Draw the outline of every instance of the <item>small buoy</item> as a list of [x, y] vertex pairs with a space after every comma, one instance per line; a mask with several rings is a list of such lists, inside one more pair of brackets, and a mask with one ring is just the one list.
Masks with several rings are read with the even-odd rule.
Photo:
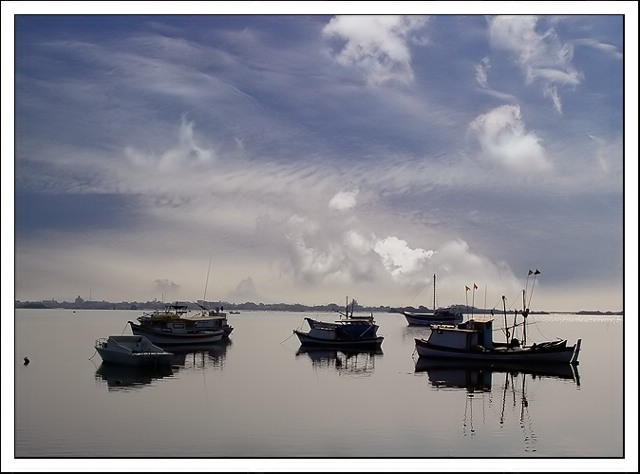
[[28, 357], [24, 357], [24, 365], [28, 365], [30, 362], [29, 358]]

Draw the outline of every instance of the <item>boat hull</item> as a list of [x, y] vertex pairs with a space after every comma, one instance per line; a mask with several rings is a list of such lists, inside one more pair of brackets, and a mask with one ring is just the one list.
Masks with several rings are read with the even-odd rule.
[[381, 346], [381, 345], [385, 337], [380, 336], [365, 338], [345, 340], [331, 337], [316, 337], [305, 332], [294, 330], [294, 332], [302, 345], [308, 346], [323, 347], [350, 348], [375, 348]]
[[210, 344], [221, 341], [225, 335], [225, 331], [221, 329], [217, 330], [205, 330], [197, 332], [185, 333], [165, 331], [161, 328], [147, 328], [129, 321], [133, 334], [145, 336], [155, 344], [164, 345]]
[[468, 350], [449, 348], [435, 345], [423, 339], [415, 339], [416, 351], [420, 357], [456, 360], [500, 362], [537, 363], [564, 363], [577, 364], [581, 341], [580, 338], [574, 346], [568, 346], [559, 344], [539, 347], [533, 346], [509, 348]]
[[124, 354], [101, 349], [97, 349], [98, 352], [104, 363], [137, 367], [169, 366], [172, 364], [173, 354], [169, 352], [157, 353], [152, 352], [148, 353]]
[[104, 363], [111, 364], [138, 367], [171, 366], [173, 359], [173, 353], [162, 350], [162, 348], [155, 345], [147, 338], [123, 335], [121, 336], [111, 336], [108, 338], [103, 338], [96, 341], [95, 349], [102, 359]]
[[408, 324], [418, 326], [429, 326], [432, 324], [456, 324], [463, 321], [463, 315], [460, 313], [452, 313], [448, 312], [438, 313], [439, 312], [431, 313], [419, 313], [403, 312]]

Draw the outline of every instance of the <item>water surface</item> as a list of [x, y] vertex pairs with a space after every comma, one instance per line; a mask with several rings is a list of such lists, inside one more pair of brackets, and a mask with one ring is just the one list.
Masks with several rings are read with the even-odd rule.
[[528, 332], [529, 341], [566, 338], [572, 345], [579, 336], [583, 339], [578, 372], [537, 374], [416, 365], [414, 337], [427, 337], [429, 328], [409, 327], [401, 315], [390, 313], [374, 314], [385, 339], [380, 351], [353, 353], [333, 350], [303, 351], [292, 331], [302, 326], [305, 315], [333, 321], [337, 314], [249, 312], [228, 316], [234, 329], [230, 343], [177, 351], [173, 367], [160, 372], [105, 367], [93, 347], [95, 339], [112, 334], [131, 333], [126, 323], [141, 314], [135, 311], [47, 310], [15, 310], [15, 457], [21, 459], [133, 458], [272, 459], [360, 459], [393, 458], [396, 464], [373, 463], [370, 468], [394, 469], [403, 460], [494, 459], [570, 459], [575, 464], [579, 459], [620, 458], [624, 456], [623, 351], [623, 321], [621, 316], [533, 315]]

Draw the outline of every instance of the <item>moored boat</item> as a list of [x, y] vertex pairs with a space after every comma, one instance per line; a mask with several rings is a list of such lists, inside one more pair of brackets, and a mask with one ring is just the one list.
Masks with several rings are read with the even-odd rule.
[[97, 339], [95, 343], [95, 349], [105, 363], [139, 367], [148, 366], [170, 366], [173, 359], [173, 353], [166, 351], [160, 347], [155, 345], [146, 337], [137, 335], [115, 335]]
[[[484, 320], [474, 319], [455, 325], [431, 325], [431, 332], [428, 339], [420, 338], [415, 338], [415, 349], [420, 357], [424, 357], [479, 361], [532, 363], [562, 363], [577, 364], [581, 343], [581, 338], [574, 345], [568, 345], [566, 340], [545, 341], [528, 345], [526, 339], [527, 319], [530, 311], [526, 304], [526, 290], [523, 290], [522, 330], [523, 338], [522, 342], [510, 335], [515, 334], [515, 321], [511, 332], [507, 324], [506, 298], [502, 296], [504, 311], [506, 342], [498, 342], [493, 340], [493, 319]], [[541, 272], [529, 270], [529, 274], [535, 276]], [[519, 314], [516, 310], [514, 317]]]
[[229, 324], [225, 313], [219, 308], [215, 310], [208, 310], [200, 305], [201, 310], [196, 316], [188, 315], [188, 305], [175, 303], [160, 310], [143, 314], [137, 318], [138, 323], [129, 321], [133, 334], [147, 336], [153, 343], [161, 345], [207, 344], [217, 342], [229, 336], [233, 329]]
[[463, 321], [463, 315], [460, 311], [444, 308], [436, 308], [436, 276], [434, 273], [433, 278], [433, 305], [434, 309], [430, 311], [418, 312], [403, 310], [402, 312], [409, 325], [425, 326], [429, 326], [432, 324], [455, 324]]
[[347, 303], [345, 314], [341, 313], [342, 318], [333, 322], [320, 321], [309, 317], [304, 318], [310, 329], [306, 332], [299, 330], [293, 330], [302, 345], [313, 346], [348, 347], [350, 348], [363, 347], [374, 348], [378, 347], [382, 344], [384, 337], [377, 334], [379, 327], [375, 322], [373, 315], [358, 316], [353, 314], [353, 310], [354, 304], [352, 303], [350, 311]]

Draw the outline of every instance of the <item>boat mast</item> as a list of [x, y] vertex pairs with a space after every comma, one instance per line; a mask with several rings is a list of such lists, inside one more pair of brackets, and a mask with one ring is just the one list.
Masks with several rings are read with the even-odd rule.
[[503, 294], [502, 296], [503, 304], [504, 321], [506, 340], [507, 344], [509, 344], [510, 334], [507, 319], [506, 302], [506, 298]]
[[433, 310], [435, 313], [436, 309], [436, 274], [434, 274], [433, 279]]
[[526, 307], [525, 290], [522, 291], [523, 301], [523, 313], [522, 311], [523, 319], [523, 345], [526, 345], [526, 333], [528, 310]]

